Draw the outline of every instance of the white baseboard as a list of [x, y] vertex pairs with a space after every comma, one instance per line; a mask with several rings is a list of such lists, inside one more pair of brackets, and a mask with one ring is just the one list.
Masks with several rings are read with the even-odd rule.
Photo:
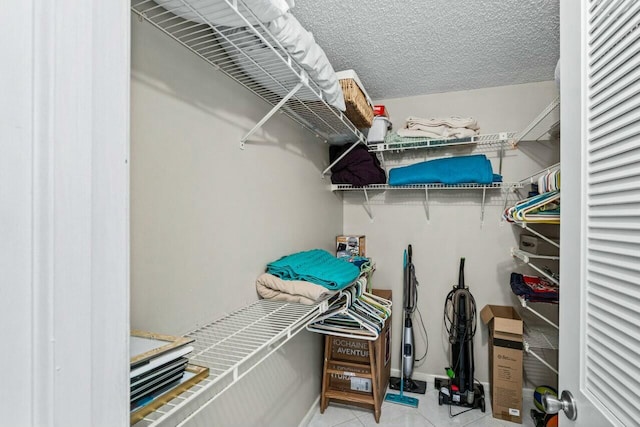
[[317, 409], [318, 408], [321, 396], [319, 394], [318, 396], [312, 404], [305, 416], [301, 421], [298, 426], [299, 427], [304, 427], [308, 426], [311, 420], [315, 414]]

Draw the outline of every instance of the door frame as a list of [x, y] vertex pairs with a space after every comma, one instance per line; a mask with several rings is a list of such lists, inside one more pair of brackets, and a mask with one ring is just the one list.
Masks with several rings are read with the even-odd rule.
[[129, 132], [130, 2], [10, 0], [0, 17], [4, 37], [0, 37], [0, 54], [3, 58], [0, 106], [0, 207], [0, 260], [3, 276], [0, 338], [13, 349], [1, 352], [0, 359], [7, 368], [0, 406], [3, 421], [9, 425], [86, 425], [101, 426], [128, 425], [129, 353]]

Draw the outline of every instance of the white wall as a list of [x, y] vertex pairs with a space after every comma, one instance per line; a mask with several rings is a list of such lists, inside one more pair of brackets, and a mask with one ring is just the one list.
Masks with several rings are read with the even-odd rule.
[[[429, 192], [430, 221], [427, 221], [424, 205], [425, 192], [405, 193], [386, 193], [372, 196], [372, 208], [374, 219], [370, 220], [362, 204], [363, 196], [356, 192], [344, 195], [344, 233], [349, 234], [364, 234], [367, 238], [367, 255], [375, 260], [378, 268], [373, 277], [374, 287], [393, 290], [396, 313], [400, 313], [402, 302], [403, 252], [408, 244], [412, 244], [419, 287], [418, 305], [428, 332], [429, 351], [425, 362], [415, 368], [416, 378], [444, 374], [444, 367], [448, 365], [448, 344], [443, 325], [443, 307], [446, 295], [457, 282], [460, 257], [466, 257], [465, 277], [479, 310], [487, 304], [516, 305], [517, 301], [510, 291], [509, 276], [512, 271], [527, 272], [510, 255], [509, 248], [515, 246], [519, 232], [516, 228], [500, 221], [504, 201], [499, 193], [487, 193], [484, 223], [480, 222], [482, 191], [454, 192], [448, 191]], [[395, 129], [402, 128], [406, 117], [471, 116], [477, 119], [483, 133], [522, 130], [558, 95], [554, 81], [539, 83], [376, 101], [387, 106]], [[558, 161], [558, 146], [554, 143], [522, 143], [517, 150], [507, 150], [502, 170], [505, 181], [516, 181]], [[487, 328], [478, 320], [478, 332], [475, 339], [476, 378], [483, 382], [488, 380]], [[428, 156], [421, 155], [394, 156], [384, 153], [389, 165], [397, 165], [408, 158], [412, 162], [453, 154], [469, 154], [469, 149], [454, 151], [434, 151]], [[394, 317], [394, 347], [393, 368], [399, 369], [401, 315]], [[416, 356], [422, 355], [425, 348], [424, 340], [419, 337], [419, 317], [415, 318], [414, 328], [416, 335]], [[498, 168], [497, 151], [482, 150], [491, 160], [496, 173]]]
[[[286, 117], [276, 114], [249, 142], [244, 150], [239, 149], [240, 138], [269, 110], [269, 106], [151, 26], [134, 18], [132, 24], [131, 233], [131, 327], [169, 334], [181, 334], [257, 299], [255, 280], [268, 262], [295, 251], [317, 248], [332, 250], [335, 237], [342, 229], [342, 204], [339, 197], [327, 190], [329, 181], [321, 179], [321, 172], [328, 164], [328, 147]], [[234, 388], [201, 416], [208, 420], [198, 419], [205, 425], [254, 425], [251, 420], [264, 419], [271, 425], [291, 425], [300, 421], [320, 391], [322, 349], [320, 335], [304, 332]], [[238, 393], [250, 394], [262, 402], [245, 411], [249, 397], [233, 399]], [[276, 365], [279, 369], [287, 365], [282, 380], [267, 378]], [[290, 405], [287, 411], [272, 411], [285, 401]]]

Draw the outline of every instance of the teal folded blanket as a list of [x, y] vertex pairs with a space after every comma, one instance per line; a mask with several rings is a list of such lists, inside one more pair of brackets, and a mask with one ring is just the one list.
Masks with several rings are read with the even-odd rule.
[[335, 290], [340, 290], [351, 284], [358, 278], [360, 270], [354, 265], [342, 259], [337, 258], [325, 250], [315, 249], [285, 256], [267, 265], [267, 272], [284, 280], [303, 280], [320, 285], [328, 289]]
[[435, 183], [450, 184], [475, 183], [480, 184], [490, 184], [495, 181], [500, 176], [494, 177], [491, 162], [487, 159], [485, 155], [472, 155], [468, 156], [463, 156], [431, 160], [403, 167], [394, 168], [389, 171], [389, 185], [401, 185]]

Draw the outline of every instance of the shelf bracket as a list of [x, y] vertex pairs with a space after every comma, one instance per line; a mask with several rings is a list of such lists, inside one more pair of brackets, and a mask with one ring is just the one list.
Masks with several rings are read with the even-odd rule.
[[508, 136], [506, 132], [502, 132], [498, 134], [500, 139], [499, 148], [499, 169], [498, 174], [502, 174], [503, 159], [504, 157], [505, 150], [504, 146], [505, 144], [508, 140]]
[[365, 199], [364, 208], [368, 215], [371, 221], [373, 222], [374, 218], [367, 190], [366, 188], [363, 188], [363, 191]]
[[556, 329], [559, 330], [559, 326], [546, 317], [539, 313], [528, 305], [528, 303], [523, 297], [519, 297], [521, 304], [522, 307], [528, 310], [535, 315]]
[[[505, 189], [507, 190], [503, 190], [504, 198], [504, 203], [502, 206], [502, 212], [500, 215], [500, 222], [505, 222], [505, 212], [507, 212], [507, 203], [509, 203], [509, 189]], [[515, 192], [516, 190], [514, 187], [513, 191]]]
[[425, 187], [425, 210], [427, 221], [428, 222], [430, 221], [429, 202], [428, 189], [429, 188]]
[[[560, 285], [559, 281], [551, 275], [531, 262], [529, 256], [525, 254], [520, 251], [514, 250], [512, 247], [511, 252], [512, 256], [516, 257], [526, 263], [530, 267], [558, 286]], [[557, 257], [539, 257], [546, 259], [554, 259]]]
[[483, 224], [484, 220], [485, 205], [486, 197], [486, 187], [483, 187], [482, 192], [481, 214], [481, 225]]
[[355, 142], [343, 153], [334, 161], [322, 172], [322, 176], [326, 175], [328, 171], [330, 171], [332, 167], [336, 164], [358, 145], [362, 142], [362, 139], [359, 139], [359, 140]]
[[558, 96], [524, 129], [517, 137], [515, 141], [516, 144], [523, 140], [526, 135], [530, 132], [551, 113], [554, 109], [560, 105], [560, 97]]
[[559, 374], [558, 370], [556, 369], [533, 351], [531, 349], [527, 341], [523, 342], [525, 352], [530, 355], [537, 359], [537, 360], [548, 368], [552, 371], [557, 375]]
[[379, 155], [380, 156], [379, 158], [381, 165], [382, 168], [385, 169], [385, 163], [384, 152], [380, 152]]
[[285, 96], [264, 116], [245, 136], [241, 138], [240, 144], [240, 148], [244, 150], [245, 143], [257, 130], [263, 126], [265, 122], [271, 118], [303, 85], [303, 82], [300, 82]]

